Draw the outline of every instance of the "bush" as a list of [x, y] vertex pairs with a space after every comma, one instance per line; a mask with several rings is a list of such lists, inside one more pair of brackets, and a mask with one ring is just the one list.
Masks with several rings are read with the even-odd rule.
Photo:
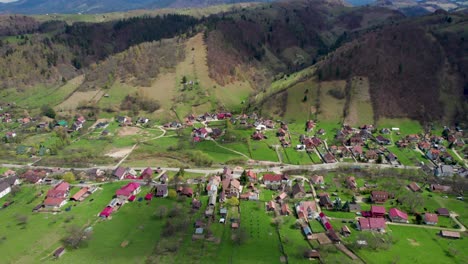
[[334, 88], [330, 90], [329, 89], [328, 94], [331, 96], [335, 98], [340, 100], [345, 98], [346, 95], [345, 94], [340, 88]]

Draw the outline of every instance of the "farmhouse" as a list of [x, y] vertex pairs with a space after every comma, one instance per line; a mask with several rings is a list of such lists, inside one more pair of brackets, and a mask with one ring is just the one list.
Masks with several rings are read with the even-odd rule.
[[149, 167], [148, 167], [144, 170], [143, 170], [140, 176], [140, 178], [145, 179], [151, 179], [153, 175], [153, 170]]
[[8, 177], [1, 180], [0, 183], [0, 198], [4, 197], [6, 195], [11, 192], [11, 187], [20, 183], [17, 177], [15, 176], [11, 176], [13, 177]]
[[391, 208], [389, 211], [389, 217], [391, 220], [393, 222], [408, 223], [408, 215], [404, 212], [401, 211], [396, 208]]
[[85, 187], [81, 189], [70, 198], [70, 200], [79, 201], [83, 201], [86, 197], [85, 195], [89, 194], [88, 193], [88, 189], [89, 188]]
[[322, 194], [324, 195], [320, 195], [319, 203], [321, 207], [323, 207], [329, 210], [332, 209], [333, 209], [333, 204], [329, 195], [327, 194]]
[[311, 178], [312, 185], [313, 184], [324, 184], [324, 177], [319, 175], [313, 175]]
[[287, 193], [285, 192], [280, 193], [276, 198], [275, 197], [276, 201], [281, 202], [286, 198], [288, 197]]
[[276, 203], [273, 201], [269, 201], [268, 203], [267, 201], [266, 207], [267, 211], [274, 211], [276, 208]]
[[425, 213], [424, 216], [424, 223], [428, 225], [436, 225], [438, 222], [438, 216], [436, 214], [430, 213]]
[[439, 216], [443, 216], [448, 217], [450, 216], [450, 212], [449, 211], [447, 208], [439, 208], [437, 209], [437, 213]]
[[267, 188], [272, 189], [277, 189], [281, 184], [282, 179], [282, 175], [280, 174], [265, 174], [263, 177], [263, 182], [266, 186]]
[[373, 203], [384, 203], [388, 200], [389, 196], [388, 192], [384, 191], [372, 191], [371, 194], [370, 198]]
[[373, 205], [371, 207], [370, 213], [371, 211], [371, 216], [374, 218], [383, 218], [385, 215], [386, 211], [385, 207], [381, 206], [377, 206]]
[[139, 193], [141, 189], [140, 186], [140, 184], [136, 182], [131, 182], [116, 191], [116, 194], [117, 198], [124, 200], [130, 199], [129, 198], [130, 196], [135, 195]]
[[327, 152], [323, 157], [324, 161], [327, 163], [335, 163], [336, 161], [335, 157], [331, 153]]
[[419, 185], [415, 182], [413, 182], [409, 184], [408, 187], [411, 191], [415, 192], [419, 192], [421, 189]]
[[178, 195], [183, 195], [188, 197], [192, 197], [193, 196], [193, 192], [192, 188], [188, 187], [178, 187], [177, 192], [178, 193], [180, 194]]
[[297, 183], [292, 187], [292, 197], [295, 199], [300, 199], [305, 197], [305, 192], [304, 188], [301, 184]]
[[291, 213], [291, 212], [287, 203], [283, 203], [285, 204], [282, 204], [281, 209], [281, 215], [290, 215]]
[[44, 201], [44, 207], [50, 209], [57, 209], [61, 207], [66, 204], [66, 199], [62, 198], [47, 197]]
[[168, 186], [165, 184], [161, 184], [156, 187], [156, 191], [155, 196], [158, 197], [167, 197], [168, 195]]
[[61, 182], [52, 189], [48, 191], [47, 196], [49, 198], [61, 198], [61, 199], [65, 198], [68, 194], [69, 193], [70, 185], [66, 182]]
[[359, 218], [358, 225], [357, 225], [359, 230], [364, 231], [378, 231], [385, 230], [386, 226], [385, 219], [383, 218]]
[[450, 188], [452, 187], [443, 185], [437, 184], [431, 184], [430, 189], [433, 192], [448, 192], [452, 189]]
[[248, 178], [250, 182], [257, 182], [257, 177], [256, 173], [250, 170], [249, 170], [247, 171], [246, 172], [247, 178]]
[[352, 234], [351, 233], [351, 232], [348, 226], [346, 225], [344, 225], [341, 229], [341, 233], [343, 236], [347, 237]]
[[240, 182], [236, 179], [232, 179], [229, 177], [222, 181], [223, 190], [228, 198], [233, 197], [233, 196], [239, 198], [239, 197], [241, 190]]
[[118, 167], [113, 171], [112, 176], [118, 179], [119, 180], [125, 179], [123, 178], [125, 177], [127, 173], [127, 169], [123, 167]]
[[298, 218], [302, 218], [307, 221], [310, 219], [314, 218], [314, 215], [317, 211], [316, 201], [301, 201], [295, 207]]
[[379, 144], [383, 145], [387, 145], [390, 144], [391, 141], [388, 139], [380, 135], [379, 134], [376, 138], [376, 142]]
[[355, 177], [351, 176], [349, 177], [347, 177], [345, 181], [346, 181], [346, 184], [348, 188], [352, 190], [356, 190], [357, 188], [357, 183], [355, 179]]

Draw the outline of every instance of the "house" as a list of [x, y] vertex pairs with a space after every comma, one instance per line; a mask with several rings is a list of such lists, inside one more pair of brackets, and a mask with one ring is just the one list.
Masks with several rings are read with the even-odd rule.
[[355, 203], [350, 203], [349, 202], [348, 207], [349, 212], [360, 212], [361, 210], [361, 206], [359, 204]]
[[108, 206], [102, 210], [99, 215], [99, 217], [106, 218], [107, 218], [112, 214], [113, 210], [113, 208], [109, 206]]
[[434, 175], [440, 177], [450, 177], [454, 175], [454, 170], [453, 166], [449, 165], [442, 165], [438, 167], [434, 170]]
[[306, 123], [305, 128], [306, 126], [305, 130], [306, 132], [310, 132], [311, 131], [315, 128], [316, 124], [313, 120], [308, 120]]
[[441, 152], [439, 149], [435, 149], [434, 148], [430, 149], [430, 150], [426, 152], [426, 157], [431, 160], [435, 161], [439, 159]]
[[66, 182], [63, 181], [55, 186], [54, 188], [49, 190], [47, 193], [47, 197], [50, 198], [59, 198], [63, 199], [64, 198], [68, 195], [70, 187], [70, 185]]
[[144, 117], [139, 117], [137, 121], [137, 123], [143, 124], [147, 124], [149, 121], [149, 119]]
[[347, 177], [345, 181], [348, 188], [352, 190], [356, 190], [357, 188], [357, 184], [356, 180], [354, 176], [351, 176]]
[[86, 196], [84, 196], [88, 194], [88, 189], [89, 188], [85, 187], [81, 189], [70, 198], [70, 200], [79, 201], [83, 201]]
[[448, 209], [446, 208], [438, 208], [437, 211], [436, 211], [439, 216], [441, 216], [450, 217], [450, 213]]
[[[124, 201], [122, 201], [122, 200], [118, 198], [115, 198], [111, 200], [107, 206], [108, 207], [109, 207], [113, 208], [117, 206], [121, 206]], [[134, 195], [133, 197], [135, 197]], [[129, 199], [130, 201], [130, 198]]]
[[436, 225], [438, 222], [438, 218], [437, 214], [429, 213], [425, 213], [424, 216], [424, 223], [428, 225]]
[[301, 201], [296, 205], [295, 209], [299, 219], [302, 218], [307, 221], [310, 219], [314, 218], [314, 214], [318, 213], [317, 212], [317, 206], [315, 201]]
[[44, 200], [43, 204], [45, 208], [53, 209], [57, 209], [61, 207], [66, 204], [66, 199], [62, 198], [48, 197]]
[[276, 203], [273, 201], [269, 201], [268, 203], [267, 201], [266, 207], [267, 211], [275, 211], [276, 207]]
[[422, 142], [418, 142], [418, 148], [424, 152], [427, 152], [431, 147], [431, 143], [427, 141], [420, 141]]
[[257, 182], [257, 177], [256, 173], [250, 170], [248, 170], [247, 172], [246, 170], [246, 175], [250, 182]]
[[280, 174], [265, 174], [262, 179], [267, 188], [272, 189], [276, 189], [280, 186], [282, 179], [282, 175]]
[[448, 192], [452, 189], [450, 188], [452, 187], [443, 185], [437, 184], [431, 184], [430, 189], [433, 192]]
[[157, 185], [156, 190], [155, 196], [158, 197], [167, 197], [168, 195], [168, 186], [165, 184], [159, 184], [161, 185]]
[[320, 185], [324, 184], [324, 177], [319, 175], [313, 175], [311, 178], [312, 185], [313, 184], [320, 184]]
[[408, 223], [408, 216], [405, 212], [398, 210], [400, 209], [395, 208], [391, 208], [389, 211], [389, 217], [392, 222], [407, 223]]
[[386, 211], [385, 207], [381, 206], [377, 206], [373, 205], [371, 207], [370, 213], [371, 211], [371, 216], [374, 218], [383, 218], [385, 215]]
[[351, 152], [354, 157], [359, 158], [363, 157], [363, 153], [362, 146], [360, 145], [355, 145], [351, 148]]
[[327, 163], [335, 163], [336, 161], [335, 157], [331, 153], [327, 152], [323, 157], [324, 161]]
[[275, 201], [281, 202], [286, 198], [288, 197], [287, 193], [285, 192], [283, 192], [275, 198], [277, 200]]
[[189, 187], [180, 187], [177, 189], [177, 193], [179, 193], [179, 195], [183, 195], [188, 197], [192, 197], [193, 195], [193, 189]]
[[331, 200], [330, 196], [327, 194], [323, 194], [325, 195], [320, 195], [319, 202], [319, 204], [320, 206], [329, 210], [333, 209], [333, 202]]
[[192, 209], [198, 210], [199, 209], [200, 209], [202, 204], [201, 201], [197, 200], [198, 199], [193, 199], [192, 202]]
[[415, 182], [413, 182], [409, 184], [408, 187], [411, 191], [415, 192], [419, 192], [421, 189], [419, 185]]
[[383, 218], [359, 218], [358, 223], [358, 229], [362, 231], [378, 231], [385, 230], [386, 226], [385, 219]]
[[370, 150], [366, 152], [365, 155], [366, 159], [370, 160], [374, 160], [378, 159], [378, 155], [379, 156], [377, 152], [374, 150]]
[[301, 184], [297, 183], [292, 187], [292, 197], [295, 199], [300, 199], [304, 198], [306, 193], [305, 192], [304, 188]]
[[239, 197], [241, 190], [240, 182], [236, 179], [233, 179], [229, 177], [227, 178], [225, 178], [222, 182], [223, 191], [224, 191], [227, 197], [234, 197], [232, 196], [239, 198]]
[[262, 133], [258, 131], [255, 131], [253, 135], [252, 134], [252, 139], [255, 140], [262, 140], [266, 138], [266, 136]]
[[383, 145], [387, 145], [391, 143], [391, 141], [390, 140], [386, 138], [381, 135], [378, 135], [376, 138], [376, 142], [379, 144]]
[[23, 173], [24, 180], [28, 183], [34, 184], [38, 184], [42, 182], [43, 180], [44, 179], [40, 176], [36, 174], [32, 171], [29, 171], [24, 174]]
[[153, 170], [149, 167], [148, 167], [144, 170], [143, 170], [140, 176], [140, 178], [145, 179], [151, 179], [153, 175]]
[[119, 180], [125, 179], [124, 178], [127, 174], [127, 169], [123, 167], [118, 167], [113, 171], [112, 176], [117, 178]]
[[328, 217], [323, 213], [325, 212], [321, 212], [320, 211], [319, 216], [320, 221], [327, 231], [333, 230], [333, 228], [330, 222], [329, 221]]
[[0, 198], [4, 197], [6, 195], [11, 192], [11, 190], [12, 186], [20, 184], [20, 183], [19, 179], [15, 176], [11, 176], [0, 180]]
[[460, 233], [461, 232], [457, 232], [451, 231], [441, 230], [440, 233], [439, 233], [441, 237], [455, 239], [459, 239], [461, 238]]
[[343, 236], [347, 237], [352, 234], [351, 233], [351, 232], [348, 226], [346, 225], [344, 225], [341, 229], [341, 233]]
[[5, 138], [8, 139], [14, 138], [18, 135], [14, 132], [6, 132], [5, 134]]
[[384, 203], [388, 200], [389, 196], [388, 192], [384, 191], [372, 191], [371, 194], [370, 198], [373, 203]]
[[65, 249], [64, 247], [60, 247], [54, 251], [53, 255], [55, 258], [59, 258], [65, 253]]
[[281, 209], [281, 215], [290, 215], [291, 213], [291, 212], [287, 203], [283, 203], [285, 204], [282, 204]]
[[208, 196], [212, 196], [214, 194], [218, 192], [219, 182], [220, 184], [221, 180], [220, 176], [214, 176], [212, 177], [211, 177], [206, 187], [206, 190], [208, 194]]
[[130, 182], [121, 188], [116, 191], [116, 194], [117, 198], [124, 200], [130, 199], [129, 198], [130, 196], [138, 194], [141, 191], [140, 184], [136, 182]]

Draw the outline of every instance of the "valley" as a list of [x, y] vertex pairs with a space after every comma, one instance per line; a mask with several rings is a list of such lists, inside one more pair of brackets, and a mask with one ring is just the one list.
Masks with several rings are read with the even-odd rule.
[[[403, 263], [466, 263], [467, 255], [468, 196], [467, 97], [467, 13], [460, 10], [444, 11], [413, 17], [397, 8], [383, 8], [380, 3], [353, 8], [338, 0], [308, 0], [211, 6], [206, 8], [122, 10], [137, 8], [144, 3], [116, 1], [109, 14], [107, 7], [87, 7], [86, 14], [0, 15], [0, 253], [4, 263]], [[150, 8], [188, 6], [184, 1], [158, 3]], [[45, 0], [43, 6], [29, 6], [31, 13], [48, 8]], [[202, 1], [189, 4], [200, 8], [214, 3]], [[67, 7], [74, 13], [79, 11], [72, 0]], [[0, 10], [13, 5], [0, 4]]]

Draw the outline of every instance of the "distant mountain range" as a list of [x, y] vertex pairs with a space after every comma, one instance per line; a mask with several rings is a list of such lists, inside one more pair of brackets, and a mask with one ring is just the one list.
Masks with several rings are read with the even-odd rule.
[[[44, 14], [59, 13], [68, 14], [79, 13], [88, 14], [116, 12], [140, 9], [181, 8], [202, 7], [214, 5], [239, 3], [246, 2], [270, 2], [273, 0], [20, 0], [12, 2], [9, 0], [4, 0], [0, 2], [0, 13], [29, 14]], [[346, 0], [346, 2], [354, 6], [371, 5], [379, 6], [401, 11], [407, 15], [420, 15], [433, 12], [438, 9], [443, 9], [447, 11], [456, 11], [468, 8], [468, 2], [459, 0], [422, 0], [418, 1], [414, 0]]]
[[[66, 14], [79, 13], [103, 13], [125, 11], [139, 9], [177, 8], [202, 7], [213, 5], [238, 3], [247, 2], [253, 2], [248, 0], [19, 0], [19, 1], [7, 3], [0, 3], [0, 13], [31, 14], [41, 14], [62, 13]], [[268, 2], [268, 0], [260, 0], [254, 2]]]

